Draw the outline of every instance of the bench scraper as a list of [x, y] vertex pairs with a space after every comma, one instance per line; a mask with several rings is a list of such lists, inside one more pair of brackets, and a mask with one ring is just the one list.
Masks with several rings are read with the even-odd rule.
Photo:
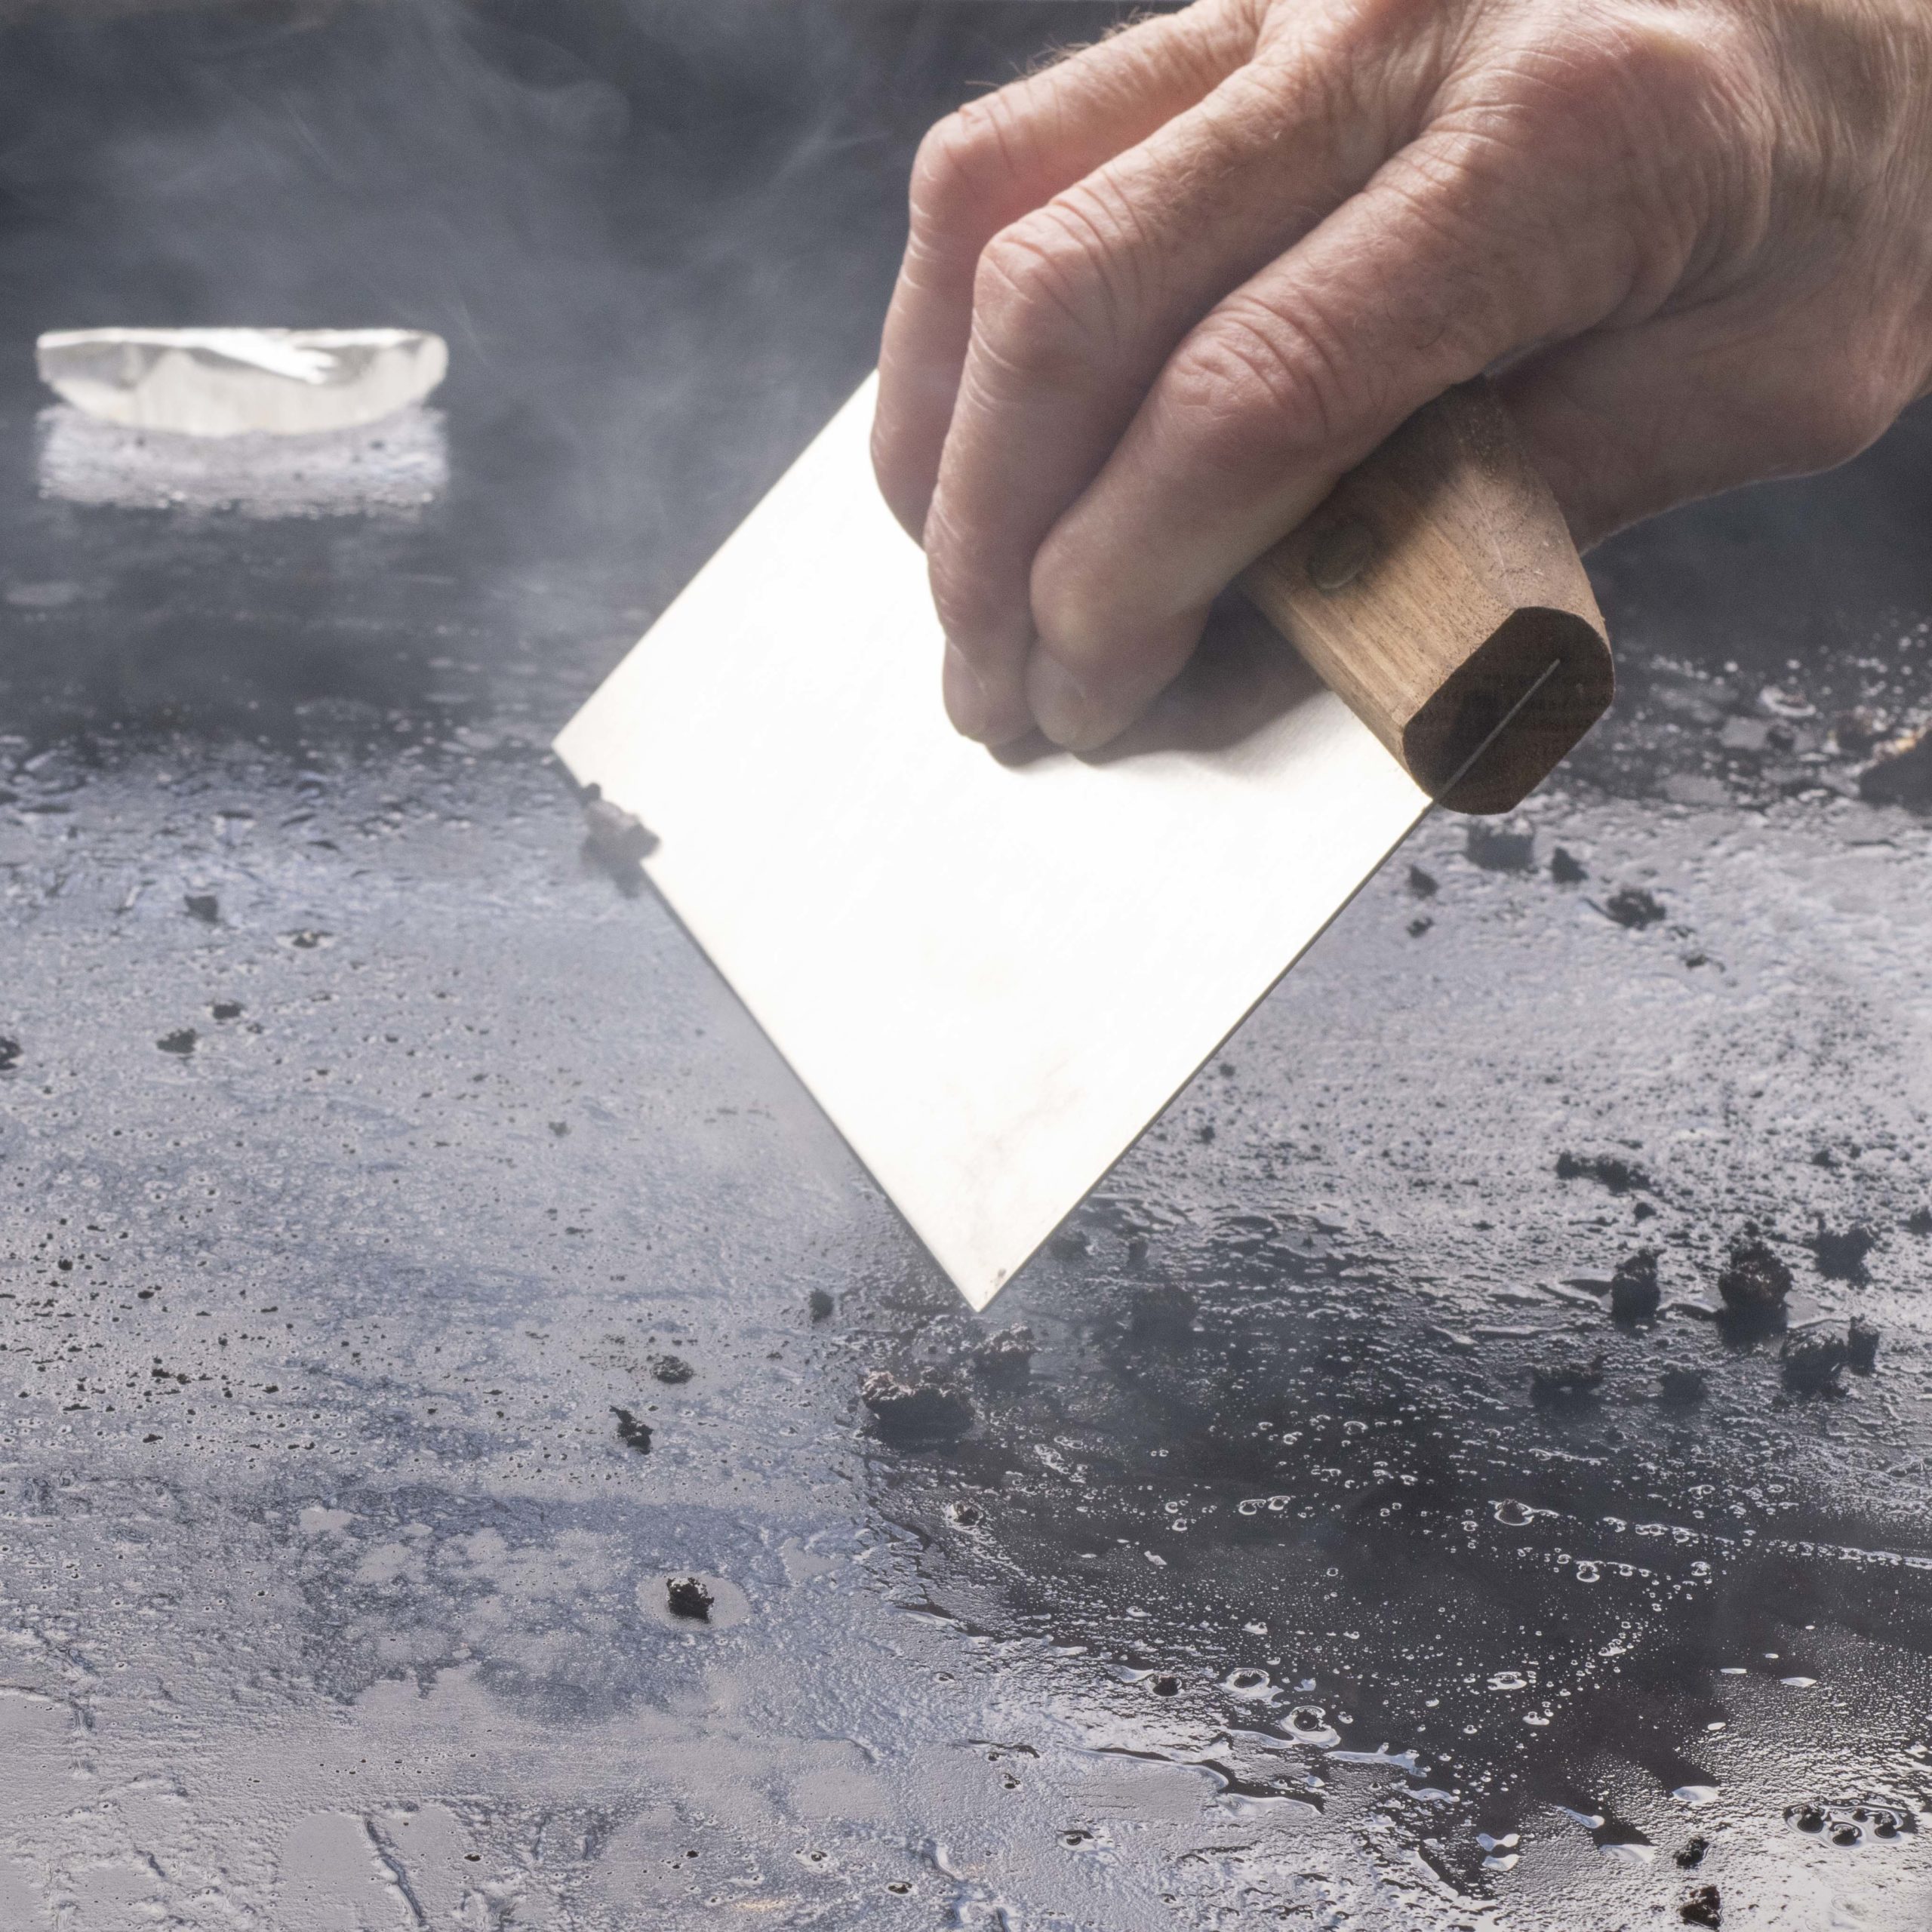
[[867, 448], [874, 389], [869, 382], [835, 417], [560, 734], [555, 749], [572, 774], [657, 835], [647, 874], [969, 1303], [982, 1309], [1079, 1202], [1435, 802], [1463, 811], [1507, 811], [1540, 780], [1608, 705], [1614, 680], [1600, 616], [1556, 504], [1484, 384], [1454, 389], [1414, 417], [1242, 580], [1245, 601], [1219, 619], [1191, 667], [1131, 733], [1100, 754], [1078, 758], [1038, 744], [998, 756], [952, 733], [938, 696], [942, 640], [921, 552], [891, 517], [875, 485]]

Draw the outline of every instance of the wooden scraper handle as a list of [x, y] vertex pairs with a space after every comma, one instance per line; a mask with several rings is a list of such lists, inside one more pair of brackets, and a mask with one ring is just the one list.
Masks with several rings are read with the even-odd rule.
[[1454, 389], [1419, 411], [1340, 483], [1310, 518], [1251, 567], [1241, 582], [1246, 595], [1439, 804], [1471, 814], [1507, 812], [1543, 780], [1609, 706], [1614, 690], [1613, 662], [1601, 617], [1560, 509], [1486, 379]]

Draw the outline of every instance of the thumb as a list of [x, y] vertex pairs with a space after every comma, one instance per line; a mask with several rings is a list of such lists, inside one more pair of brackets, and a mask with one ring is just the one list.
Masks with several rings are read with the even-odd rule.
[[1847, 355], [1823, 325], [1787, 315], [1776, 329], [1723, 305], [1584, 336], [1512, 368], [1498, 385], [1537, 465], [1552, 486], [1580, 548], [1587, 548], [1644, 518], [1752, 481], [1807, 474], [1848, 460], [1876, 439], [1909, 398], [1909, 385], [1890, 383], [1884, 370]]

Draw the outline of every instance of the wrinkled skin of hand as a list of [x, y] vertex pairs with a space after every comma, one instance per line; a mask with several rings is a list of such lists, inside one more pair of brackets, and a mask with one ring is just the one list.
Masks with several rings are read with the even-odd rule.
[[910, 240], [885, 331], [874, 457], [888, 501], [925, 548], [947, 639], [944, 695], [957, 728], [994, 745], [1039, 728], [1071, 749], [1096, 748], [1128, 724], [1188, 659], [1214, 598], [1414, 410], [1451, 384], [1490, 369], [1582, 544], [1642, 516], [1746, 481], [1823, 469], [1860, 451], [1932, 382], [1932, 6], [1925, 0], [1200, 0], [1185, 11], [1139, 24], [972, 104], [931, 131], [915, 164]]

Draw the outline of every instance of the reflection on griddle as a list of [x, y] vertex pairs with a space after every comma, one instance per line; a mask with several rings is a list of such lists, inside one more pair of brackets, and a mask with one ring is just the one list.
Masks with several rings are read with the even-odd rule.
[[357, 515], [407, 518], [442, 494], [449, 478], [443, 412], [417, 405], [371, 425], [302, 436], [256, 432], [213, 440], [109, 423], [63, 403], [40, 413], [37, 475], [41, 495], [85, 506], [196, 512], [229, 511], [260, 519]]

